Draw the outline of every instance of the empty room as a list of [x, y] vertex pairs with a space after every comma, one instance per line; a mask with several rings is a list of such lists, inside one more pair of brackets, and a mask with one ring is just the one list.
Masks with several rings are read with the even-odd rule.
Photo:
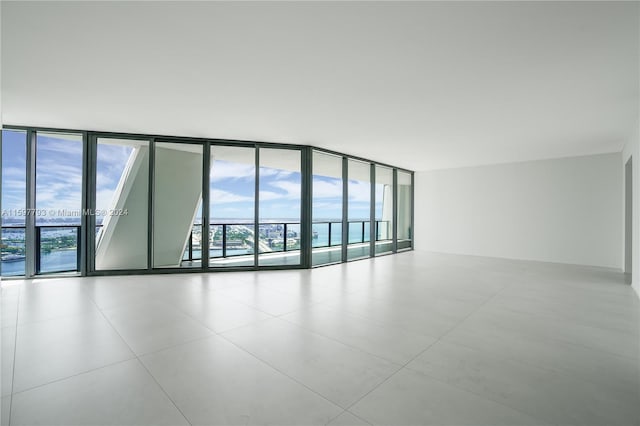
[[58, 426], [253, 425], [411, 426], [432, 425], [640, 425], [640, 1], [4, 1], [0, 1], [1, 227], [0, 297], [1, 424]]

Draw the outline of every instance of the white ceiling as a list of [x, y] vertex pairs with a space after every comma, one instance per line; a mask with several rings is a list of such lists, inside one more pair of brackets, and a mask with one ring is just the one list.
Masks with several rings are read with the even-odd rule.
[[4, 123], [59, 127], [310, 144], [417, 170], [526, 160], [619, 151], [639, 118], [639, 2], [494, 2], [374, 2], [287, 2], [283, 3], [161, 2], [2, 2], [2, 110]]

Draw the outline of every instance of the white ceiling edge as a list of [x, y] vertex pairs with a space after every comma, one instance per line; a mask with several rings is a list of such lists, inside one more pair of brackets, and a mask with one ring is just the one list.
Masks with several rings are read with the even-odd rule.
[[623, 150], [616, 150], [614, 151], [599, 152], [584, 154], [574, 155], [554, 157], [535, 158], [531, 159], [516, 161], [508, 161], [492, 163], [483, 163], [467, 165], [462, 165], [454, 167], [449, 167], [435, 168], [420, 170], [413, 170], [417, 173], [425, 173], [452, 170], [489, 167], [495, 167], [513, 165], [531, 163], [551, 161], [558, 161], [567, 160], [585, 157], [590, 157], [608, 155], [620, 155], [621, 161], [622, 161]]

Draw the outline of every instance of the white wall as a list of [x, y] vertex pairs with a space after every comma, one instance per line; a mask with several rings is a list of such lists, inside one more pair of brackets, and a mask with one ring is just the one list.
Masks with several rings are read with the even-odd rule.
[[[633, 219], [632, 227], [633, 231], [632, 250], [633, 255], [632, 266], [632, 285], [636, 292], [640, 296], [640, 249], [640, 211], [639, 207], [640, 181], [639, 167], [638, 163], [640, 160], [640, 124], [636, 127], [634, 132], [625, 145], [622, 154], [620, 167], [622, 171], [629, 157], [633, 158], [632, 164], [633, 168]], [[622, 250], [624, 256], [624, 241], [623, 239]], [[621, 219], [624, 220], [624, 215]]]
[[466, 168], [420, 172], [416, 174], [416, 248], [422, 250], [608, 267], [621, 269], [623, 264], [621, 249], [623, 245], [623, 171], [620, 153], [609, 154]]

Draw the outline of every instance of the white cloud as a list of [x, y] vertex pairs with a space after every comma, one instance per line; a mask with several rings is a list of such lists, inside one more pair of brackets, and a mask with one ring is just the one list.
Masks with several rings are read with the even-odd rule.
[[279, 169], [272, 168], [266, 167], [260, 167], [260, 178], [271, 177], [279, 180], [286, 179], [296, 173], [296, 172]]
[[2, 173], [3, 181], [5, 181], [5, 179], [11, 178], [15, 178], [23, 180], [26, 179], [26, 168], [16, 167], [3, 167], [2, 169]]
[[115, 176], [115, 174], [110, 174], [98, 172], [96, 174], [96, 184], [98, 188], [111, 188], [116, 186], [119, 181], [119, 176]]
[[68, 139], [51, 137], [47, 135], [45, 136], [39, 135], [38, 138], [36, 148], [39, 154], [48, 152], [58, 154], [64, 153], [70, 156], [81, 156], [83, 152], [83, 145], [81, 140], [73, 139]]
[[7, 190], [20, 191], [18, 190], [26, 191], [26, 183], [25, 181], [13, 180], [3, 180], [2, 185], [2, 190], [4, 194]]
[[281, 199], [283, 199], [287, 196], [284, 194], [271, 191], [260, 191], [259, 193], [260, 201], [269, 201]]
[[324, 198], [337, 198], [342, 197], [342, 182], [338, 180], [329, 182], [324, 180], [317, 180], [317, 179], [313, 181], [313, 199]]
[[357, 181], [353, 180], [349, 180], [348, 185], [348, 197], [349, 201], [358, 202], [370, 202], [370, 195], [371, 187], [369, 182]]
[[127, 164], [130, 156], [134, 149], [133, 147], [129, 146], [111, 145], [102, 143], [104, 144], [98, 144], [97, 157], [98, 166], [114, 166], [117, 168], [121, 169], [123, 165]]
[[211, 180], [234, 179], [255, 179], [255, 168], [253, 165], [238, 163], [222, 161], [219, 160], [214, 162], [211, 166]]
[[342, 208], [342, 204], [338, 202], [314, 202], [313, 205], [313, 209], [316, 210], [334, 210], [340, 212], [341, 212]]
[[281, 198], [292, 199], [300, 199], [301, 195], [301, 185], [299, 182], [285, 181], [275, 181], [270, 183], [267, 185], [281, 190], [285, 192], [283, 193]]
[[211, 203], [215, 205], [216, 204], [222, 204], [238, 202], [249, 202], [254, 200], [254, 198], [250, 196], [244, 196], [236, 194], [226, 191], [218, 189], [210, 189], [210, 195]]

